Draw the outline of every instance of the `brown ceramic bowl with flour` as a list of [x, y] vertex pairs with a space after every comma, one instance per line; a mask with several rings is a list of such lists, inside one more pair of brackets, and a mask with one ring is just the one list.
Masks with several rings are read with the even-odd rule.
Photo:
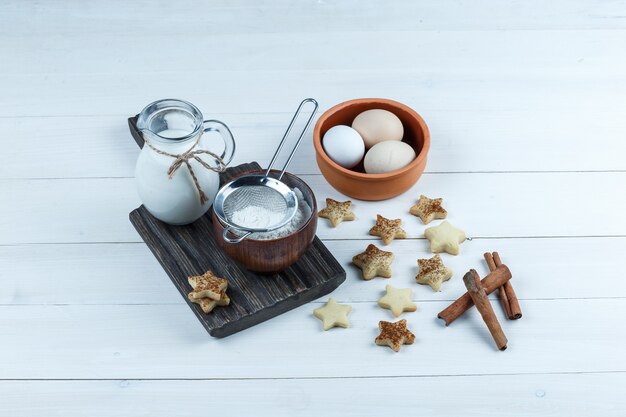
[[[252, 271], [269, 273], [282, 271], [297, 261], [307, 250], [314, 240], [317, 226], [317, 210], [316, 199], [313, 192], [307, 184], [297, 176], [286, 172], [281, 180], [292, 188], [297, 188], [301, 191], [304, 198], [311, 210], [311, 215], [298, 229], [285, 236], [279, 238], [266, 240], [255, 240], [252, 236], [238, 243], [229, 243], [223, 240], [224, 226], [218, 218], [213, 210], [211, 210], [212, 226], [216, 241], [225, 252], [233, 259]], [[264, 174], [263, 170], [247, 172], [241, 175], [256, 174]], [[279, 172], [273, 170], [271, 176], [277, 176]]]

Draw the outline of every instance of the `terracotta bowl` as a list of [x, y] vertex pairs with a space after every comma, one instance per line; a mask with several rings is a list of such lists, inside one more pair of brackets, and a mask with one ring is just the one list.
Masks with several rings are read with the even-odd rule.
[[[330, 108], [322, 115], [317, 122], [314, 130], [313, 137], [317, 163], [324, 177], [335, 189], [348, 196], [363, 200], [382, 200], [391, 198], [403, 193], [416, 183], [424, 170], [430, 145], [430, 134], [426, 124], [419, 114], [404, 104], [392, 100], [376, 98], [366, 98], [347, 101]], [[351, 125], [355, 117], [360, 113], [372, 109], [383, 109], [392, 112], [402, 121], [404, 129], [404, 141], [414, 148], [417, 156], [410, 164], [401, 169], [387, 173], [379, 174], [366, 174], [361, 163], [352, 169], [343, 168], [333, 161], [325, 152], [322, 145], [322, 139], [325, 133], [332, 127], [338, 125]]]
[[[269, 273], [282, 271], [297, 261], [307, 250], [313, 241], [316, 233], [317, 221], [317, 210], [316, 199], [313, 192], [305, 182], [293, 174], [286, 172], [281, 180], [292, 188], [297, 187], [301, 192], [311, 208], [311, 217], [299, 229], [288, 235], [277, 239], [267, 240], [256, 240], [248, 238], [238, 243], [229, 243], [223, 240], [224, 226], [218, 218], [213, 210], [211, 210], [213, 232], [220, 247], [233, 259], [248, 269], [259, 272]], [[265, 173], [260, 170], [245, 173], [241, 175], [252, 173]], [[271, 171], [277, 176], [278, 171]]]

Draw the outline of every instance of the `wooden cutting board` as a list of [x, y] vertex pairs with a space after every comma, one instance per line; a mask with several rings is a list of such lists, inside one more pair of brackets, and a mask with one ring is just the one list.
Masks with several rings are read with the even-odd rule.
[[[172, 226], [155, 219], [143, 205], [129, 213], [130, 221], [162, 266], [184, 299], [211, 336], [218, 337], [227, 336], [267, 320], [331, 292], [345, 280], [345, 271], [317, 236], [308, 251], [293, 265], [283, 272], [269, 275], [256, 273], [248, 270], [228, 257], [215, 241], [209, 212], [193, 223], [185, 226]], [[188, 276], [201, 274], [210, 269], [217, 275], [229, 280], [228, 292], [231, 302], [229, 306], [217, 307], [210, 314], [205, 314], [198, 305], [190, 302], [186, 295], [192, 290], [187, 281]], [[229, 168], [219, 177], [222, 184], [242, 172], [261, 168], [256, 162]], [[130, 130], [139, 146], [143, 146], [143, 140], [135, 126], [136, 117], [128, 119]]]

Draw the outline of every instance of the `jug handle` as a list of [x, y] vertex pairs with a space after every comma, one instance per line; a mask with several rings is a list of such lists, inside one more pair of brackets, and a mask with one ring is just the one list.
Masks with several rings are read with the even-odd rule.
[[229, 128], [225, 124], [220, 121], [216, 120], [207, 120], [203, 121], [204, 127], [203, 132], [207, 132], [214, 131], [219, 133], [224, 143], [224, 150], [220, 156], [220, 157], [226, 166], [231, 162], [234, 155], [235, 149], [235, 142], [232, 134]]

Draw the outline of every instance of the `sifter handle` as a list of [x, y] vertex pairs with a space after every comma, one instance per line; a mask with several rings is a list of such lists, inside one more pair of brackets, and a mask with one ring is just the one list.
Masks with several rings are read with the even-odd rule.
[[253, 233], [251, 232], [246, 232], [244, 235], [240, 236], [234, 235], [238, 237], [234, 238], [229, 237], [229, 233], [232, 233], [232, 227], [228, 226], [224, 228], [223, 233], [223, 239], [228, 243], [234, 244], [239, 243], [245, 239]]
[[295, 145], [292, 150], [279, 175], [278, 180], [281, 180], [283, 175], [291, 161], [303, 137], [307, 131], [316, 113], [319, 106], [316, 100], [312, 98], [306, 98], [300, 103], [278, 147], [265, 173], [266, 178], [268, 176], [288, 136], [304, 105], [309, 102], [314, 104], [314, 107]]

